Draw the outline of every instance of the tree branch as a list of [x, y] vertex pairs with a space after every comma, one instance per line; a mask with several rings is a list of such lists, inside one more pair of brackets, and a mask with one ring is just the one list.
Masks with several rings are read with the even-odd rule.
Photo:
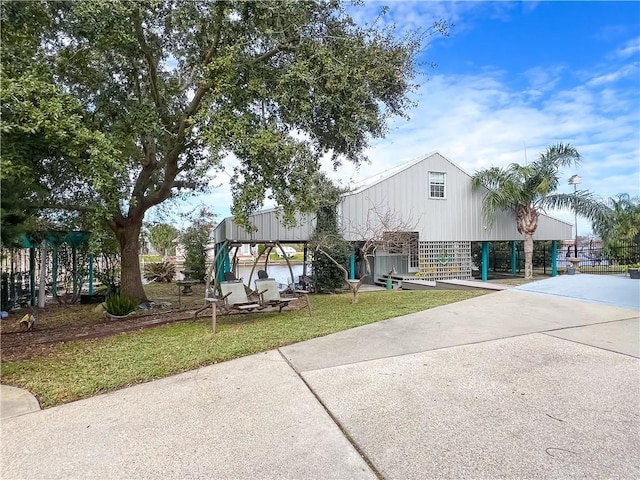
[[[165, 177], [162, 186], [157, 191], [154, 199], [150, 199], [152, 205], [156, 204], [168, 198], [173, 187], [175, 178], [179, 170], [177, 164], [180, 153], [184, 150], [187, 129], [193, 124], [190, 119], [199, 109], [205, 96], [210, 89], [210, 85], [206, 80], [202, 80], [191, 101], [185, 110], [179, 123], [176, 137], [173, 148], [170, 150], [164, 160], [165, 164]], [[207, 65], [213, 58], [219, 46], [221, 35], [221, 28], [224, 12], [222, 4], [218, 4], [218, 15], [214, 33], [214, 39], [212, 44], [204, 59], [204, 65]]]
[[280, 44], [272, 50], [268, 51], [257, 57], [253, 58], [251, 63], [259, 63], [267, 60], [282, 52], [290, 52], [295, 51], [295, 47], [292, 45], [293, 41], [286, 44]]
[[216, 23], [214, 26], [214, 37], [213, 42], [209, 50], [205, 56], [204, 61], [204, 65], [207, 65], [211, 60], [215, 54], [218, 48], [220, 42], [222, 26], [222, 21], [224, 17], [224, 6], [222, 2], [217, 4], [217, 12]]
[[149, 46], [146, 41], [142, 27], [142, 20], [139, 9], [136, 9], [134, 17], [134, 24], [136, 37], [144, 56], [149, 69], [149, 76], [152, 98], [157, 108], [163, 123], [166, 127], [170, 127], [170, 121], [164, 109], [161, 96], [159, 92], [158, 84], [157, 63], [154, 58], [152, 49]]
[[182, 181], [174, 181], [173, 188], [182, 189], [194, 189], [198, 186], [196, 182]]

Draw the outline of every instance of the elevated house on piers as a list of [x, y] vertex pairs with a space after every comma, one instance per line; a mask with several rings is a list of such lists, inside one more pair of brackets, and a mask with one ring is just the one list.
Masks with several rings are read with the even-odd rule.
[[[393, 245], [378, 247], [370, 261], [372, 276], [366, 281], [373, 282], [392, 271], [398, 276], [434, 280], [456, 279], [467, 280], [472, 278], [472, 242], [482, 242], [481, 276], [487, 281], [490, 246], [492, 242], [512, 241], [512, 271], [516, 272], [516, 242], [523, 239], [518, 232], [512, 212], [501, 212], [489, 226], [482, 216], [482, 200], [487, 190], [472, 190], [470, 175], [440, 153], [435, 152], [396, 167], [363, 181], [342, 196], [338, 206], [338, 216], [344, 238], [355, 244], [364, 241], [367, 233], [384, 227], [381, 218], [392, 214], [395, 225], [402, 225], [402, 231], [384, 232], [389, 235], [401, 235], [408, 240], [400, 247]], [[302, 216], [298, 227], [286, 228], [279, 222], [275, 209], [256, 213], [250, 219], [256, 230], [249, 233], [234, 223], [233, 217], [226, 218], [218, 226], [215, 233], [217, 244], [279, 242], [307, 243], [315, 229], [315, 217]], [[572, 239], [572, 224], [541, 214], [533, 241], [552, 241], [551, 274], [556, 275], [557, 242]], [[356, 279], [363, 270], [361, 263], [368, 260], [353, 258], [350, 274]]]

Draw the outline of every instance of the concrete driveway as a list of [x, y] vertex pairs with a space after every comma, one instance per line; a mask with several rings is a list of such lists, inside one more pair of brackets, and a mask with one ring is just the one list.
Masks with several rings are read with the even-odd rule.
[[346, 478], [640, 478], [640, 326], [638, 310], [560, 295], [513, 289], [351, 330], [42, 411], [2, 420], [1, 478]]

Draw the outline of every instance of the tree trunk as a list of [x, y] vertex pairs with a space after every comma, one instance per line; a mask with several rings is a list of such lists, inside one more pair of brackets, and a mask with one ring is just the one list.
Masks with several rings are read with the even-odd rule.
[[532, 267], [533, 255], [534, 244], [533, 239], [533, 235], [527, 232], [524, 237], [524, 246], [525, 262], [524, 279], [533, 279], [533, 271]]
[[354, 304], [358, 303], [359, 297], [359, 290], [363, 282], [363, 278], [359, 280], [346, 280], [347, 283], [352, 293], [352, 304]]
[[345, 282], [348, 286], [352, 294], [352, 304], [358, 303], [359, 297], [359, 290], [364, 280], [365, 276], [362, 277], [358, 280], [349, 280], [349, 271], [345, 267], [340, 264], [330, 255], [322, 249], [316, 249], [322, 253], [332, 262], [344, 273], [345, 277]]
[[125, 219], [125, 224], [116, 228], [115, 232], [119, 242], [121, 251], [121, 295], [135, 299], [141, 302], [147, 301], [147, 297], [143, 287], [139, 259], [139, 238], [142, 227], [142, 216], [138, 219], [129, 217]]
[[533, 252], [534, 248], [533, 235], [537, 228], [537, 223], [539, 215], [536, 209], [530, 206], [524, 206], [522, 205], [518, 207], [516, 216], [517, 228], [518, 232], [524, 236], [525, 270], [524, 279], [533, 279]]

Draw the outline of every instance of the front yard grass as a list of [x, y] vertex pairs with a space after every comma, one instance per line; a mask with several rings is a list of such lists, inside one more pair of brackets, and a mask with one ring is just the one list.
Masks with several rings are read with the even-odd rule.
[[26, 389], [37, 397], [42, 407], [46, 408], [215, 363], [268, 350], [362, 325], [475, 297], [485, 292], [443, 291], [386, 291], [361, 293], [359, 304], [350, 304], [351, 294], [325, 295], [311, 295], [314, 317], [310, 317], [307, 310], [245, 314], [219, 317], [216, 335], [212, 334], [210, 316], [200, 317], [197, 322], [188, 321], [91, 340], [69, 342], [56, 345], [45, 354], [25, 360], [2, 362], [0, 373], [2, 383]]

